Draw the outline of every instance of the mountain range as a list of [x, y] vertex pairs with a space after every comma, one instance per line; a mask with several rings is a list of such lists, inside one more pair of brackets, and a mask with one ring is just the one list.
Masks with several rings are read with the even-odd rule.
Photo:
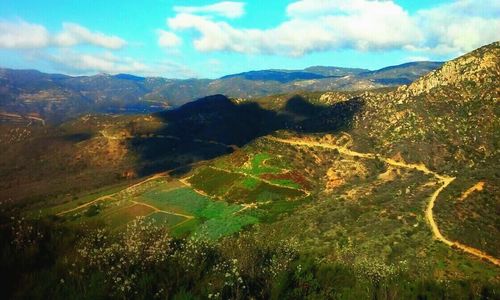
[[52, 122], [62, 121], [86, 113], [142, 113], [160, 111], [171, 107], [175, 107], [208, 95], [221, 94], [237, 98], [254, 98], [272, 94], [287, 93], [294, 91], [363, 90], [391, 87], [410, 83], [419, 77], [441, 66], [441, 62], [414, 62], [373, 71], [362, 69], [317, 66], [300, 70], [271, 70], [253, 71], [225, 76], [218, 79], [191, 79], [183, 80], [154, 77], [141, 77], [127, 74], [84, 76], [75, 77], [58, 74], [48, 74], [33, 70], [0, 69], [0, 118], [14, 120], [33, 117]]

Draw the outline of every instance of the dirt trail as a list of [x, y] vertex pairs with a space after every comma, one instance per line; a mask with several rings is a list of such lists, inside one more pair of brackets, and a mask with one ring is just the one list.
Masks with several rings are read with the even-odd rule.
[[240, 213], [246, 210], [251, 209], [255, 209], [259, 207], [259, 206], [266, 205], [272, 202], [270, 201], [265, 201], [267, 202], [263, 202], [257, 203], [259, 202], [249, 203], [245, 203], [240, 205], [242, 208], [239, 210], [233, 213], [233, 215], [239, 214]]
[[199, 190], [193, 187], [191, 183], [188, 180], [193, 176], [188, 176], [190, 177], [186, 177], [178, 180], [186, 186], [190, 188], [195, 192], [202, 196], [210, 198], [213, 198], [213, 196], [208, 195], [208, 194], [201, 190]]
[[[197, 143], [211, 144], [226, 147], [232, 148], [233, 150], [237, 150], [239, 147], [236, 145], [230, 145], [219, 142], [214, 140], [192, 139], [190, 141]], [[105, 130], [101, 130], [100, 133], [103, 137], [109, 140], [120, 140], [129, 139], [133, 137], [134, 136], [128, 135], [115, 136], [111, 134], [110, 134]], [[159, 138], [166, 139], [181, 140], [181, 138], [177, 136], [158, 134], [154, 135], [148, 137], [152, 138]]]
[[163, 210], [159, 209], [156, 207], [146, 203], [134, 200], [131, 200], [131, 202], [137, 205], [142, 205], [152, 209], [155, 213], [158, 212], [174, 215], [182, 217], [189, 219], [193, 219], [194, 217], [190, 215], [187, 215], [179, 213], [168, 211]]
[[464, 192], [460, 198], [459, 197], [459, 201], [463, 201], [464, 200], [471, 194], [476, 191], [480, 192], [481, 191], [484, 189], [485, 182], [484, 181], [480, 181], [470, 188]]
[[454, 245], [455, 243], [445, 238], [440, 231], [434, 219], [433, 212], [434, 204], [442, 190], [443, 190], [456, 178], [447, 178], [440, 181], [441, 185], [431, 196], [425, 212], [425, 215], [431, 227], [433, 234], [435, 238], [450, 246]]
[[44, 127], [46, 124], [44, 119], [39, 117], [33, 116], [28, 116], [30, 115], [26, 116], [26, 118], [37, 121], [41, 122], [41, 123]]
[[74, 208], [63, 211], [56, 214], [57, 216], [61, 216], [68, 213], [79, 210], [79, 209], [87, 207], [94, 204], [95, 203], [112, 197], [115, 194], [110, 194], [112, 195], [107, 195], [99, 197], [96, 199], [87, 203], [81, 205]]
[[267, 139], [278, 142], [293, 145], [297, 145], [311, 147], [316, 147], [330, 149], [336, 149], [341, 153], [350, 156], [371, 159], [379, 159], [390, 165], [402, 168], [417, 170], [429, 175], [431, 175], [438, 179], [441, 185], [431, 196], [425, 211], [425, 215], [432, 230], [434, 237], [438, 240], [453, 248], [457, 248], [467, 253], [500, 266], [500, 260], [484, 252], [456, 241], [452, 241], [443, 236], [434, 219], [433, 210], [435, 202], [442, 191], [456, 179], [445, 175], [441, 175], [428, 169], [424, 164], [414, 164], [397, 161], [393, 159], [383, 157], [370, 153], [362, 153], [351, 150], [341, 146], [322, 143], [318, 142], [297, 140], [284, 139], [275, 137], [267, 137]]
[[228, 173], [233, 173], [242, 175], [248, 177], [250, 177], [254, 179], [276, 187], [293, 190], [297, 190], [303, 192], [306, 196], [310, 196], [310, 192], [304, 189], [285, 186], [274, 183], [271, 181], [252, 174], [234, 170], [228, 170], [221, 168], [213, 166], [208, 166], [212, 169]]
[[27, 119], [36, 121], [41, 122], [41, 123], [44, 127], [46, 124], [44, 119], [43, 118], [31, 115], [24, 115], [24, 116], [19, 114], [4, 112], [0, 112], [0, 116], [4, 116], [9, 118], [20, 119]]
[[115, 195], [121, 192], [129, 190], [137, 187], [145, 183], [159, 178], [164, 176], [168, 173], [166, 172], [161, 172], [163, 173], [158, 173], [139, 182], [116, 192], [108, 195], [101, 196], [94, 200], [70, 209], [60, 212], [55, 215], [60, 216], [61, 216], [71, 212], [76, 211], [81, 209], [92, 205], [102, 200], [111, 199]]

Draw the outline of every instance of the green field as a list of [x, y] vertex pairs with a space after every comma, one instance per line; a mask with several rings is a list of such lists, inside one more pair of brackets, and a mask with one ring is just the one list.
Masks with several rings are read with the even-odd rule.
[[167, 191], [160, 189], [153, 189], [148, 191], [141, 195], [141, 198], [144, 202], [154, 206], [161, 210], [183, 214], [194, 216], [199, 214], [212, 200], [209, 198], [199, 194], [188, 188], [181, 188]]
[[181, 188], [169, 191], [155, 190], [149, 191], [142, 195], [143, 201], [162, 210], [192, 216], [197, 220], [198, 226], [193, 226], [194, 222], [189, 221], [182, 225], [183, 233], [190, 232], [213, 238], [231, 234], [240, 230], [247, 225], [257, 223], [258, 219], [254, 217], [243, 214], [236, 214], [241, 208], [241, 206], [219, 201], [214, 201], [208, 197], [199, 194], [189, 188]]
[[[48, 209], [52, 214], [63, 213], [61, 216], [67, 221], [80, 224], [87, 223], [101, 223], [111, 229], [119, 229], [138, 217], [146, 217], [156, 223], [169, 228], [174, 236], [183, 236], [193, 234], [201, 235], [211, 239], [216, 239], [236, 232], [248, 225], [258, 223], [259, 219], [246, 211], [239, 212], [244, 208], [239, 205], [216, 200], [200, 194], [176, 180], [154, 180], [146, 182], [132, 189], [126, 189], [95, 193], [77, 200]], [[103, 195], [109, 196], [95, 202], [96, 198]]]
[[105, 216], [104, 221], [109, 227], [116, 228], [125, 225], [138, 217], [143, 217], [148, 215], [154, 212], [153, 209], [140, 204], [133, 204], [132, 206], [128, 206], [121, 209], [115, 211]]
[[235, 173], [222, 171], [208, 167], [205, 167], [200, 170], [192, 177], [189, 180], [192, 185], [196, 188], [199, 189], [212, 196], [220, 196], [225, 194], [236, 182], [245, 179], [244, 175]]
[[278, 167], [273, 166], [267, 163], [267, 162], [273, 158], [270, 154], [266, 153], [257, 153], [251, 158], [250, 162], [250, 166], [242, 168], [245, 171], [250, 174], [254, 175], [258, 175], [271, 173], [272, 174], [278, 173], [283, 170], [282, 169]]
[[[298, 184], [288, 179], [274, 179], [268, 180], [255, 176], [264, 169], [255, 168], [246, 173], [240, 173], [243, 169], [236, 171], [215, 169], [210, 167], [204, 167], [193, 175], [189, 180], [193, 187], [215, 197], [222, 199], [231, 203], [247, 203], [262, 202], [286, 200], [291, 201], [305, 197], [306, 193], [302, 190]], [[275, 171], [277, 169], [269, 168], [265, 168], [266, 172], [272, 169]], [[263, 158], [258, 156], [258, 161], [261, 162]], [[260, 176], [265, 176], [262, 172]]]

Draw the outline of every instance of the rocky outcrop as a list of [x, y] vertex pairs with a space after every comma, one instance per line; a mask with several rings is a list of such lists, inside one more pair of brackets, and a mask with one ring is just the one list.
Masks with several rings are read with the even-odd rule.
[[404, 98], [414, 97], [431, 91], [437, 87], [449, 86], [457, 88], [464, 88], [464, 85], [484, 86], [490, 84], [498, 83], [498, 79], [500, 76], [500, 42], [496, 42], [478, 49], [452, 61], [447, 62], [441, 68], [427, 74], [408, 86], [402, 86], [398, 89], [398, 93]]

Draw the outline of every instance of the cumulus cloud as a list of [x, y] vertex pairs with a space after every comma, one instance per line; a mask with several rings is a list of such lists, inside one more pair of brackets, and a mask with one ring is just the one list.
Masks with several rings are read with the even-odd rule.
[[410, 56], [406, 58], [405, 61], [411, 62], [426, 61], [430, 61], [431, 59], [429, 57], [425, 56]]
[[483, 45], [500, 39], [500, 5], [500, 1], [490, 0], [483, 0], [479, 1], [469, 0], [461, 0], [449, 4], [445, 4], [431, 9], [418, 11], [415, 18], [425, 37], [425, 43], [416, 46], [417, 50], [423, 50], [441, 53], [448, 53], [453, 52], [462, 53], [470, 51]]
[[182, 44], [182, 40], [175, 34], [171, 32], [159, 29], [156, 31], [158, 38], [158, 45], [164, 48], [174, 48], [179, 46]]
[[107, 73], [111, 74], [126, 73], [136, 74], [144, 76], [163, 76], [177, 78], [185, 78], [196, 77], [196, 74], [191, 70], [183, 65], [168, 61], [160, 61], [152, 63], [147, 63], [131, 57], [123, 57], [114, 55], [111, 51], [107, 51], [100, 53], [83, 53], [68, 49], [63, 49], [53, 54], [51, 54], [46, 57], [54, 66], [58, 70], [65, 73], [76, 75], [91, 75], [97, 73]]
[[299, 56], [314, 52], [342, 49], [354, 49], [364, 51], [399, 49], [433, 52], [442, 52], [451, 53], [468, 51], [487, 43], [498, 40], [500, 36], [498, 1], [490, 0], [475, 1], [471, 0], [460, 0], [428, 10], [423, 10], [411, 15], [395, 2], [388, 0], [381, 1], [369, 0], [298, 0], [288, 6], [286, 12], [288, 19], [275, 27], [267, 29], [245, 28], [238, 28], [225, 21], [215, 20], [209, 15], [202, 14], [203, 10], [191, 9], [177, 9], [178, 14], [166, 22], [173, 31], [190, 30], [198, 33], [193, 42], [195, 48], [201, 52], [226, 51], [248, 54], [265, 54]]
[[98, 32], [94, 32], [80, 25], [73, 23], [63, 23], [62, 31], [56, 34], [51, 33], [42, 25], [30, 23], [23, 20], [16, 20], [12, 21], [0, 20], [0, 48], [19, 49], [28, 49], [43, 48], [52, 46], [59, 47], [68, 47], [77, 45], [86, 44], [109, 49], [118, 49], [123, 47], [126, 43], [124, 40], [116, 36], [108, 35]]
[[[420, 35], [415, 25], [409, 16], [402, 8], [391, 2], [374, 2], [363, 0], [356, 1], [352, 3], [368, 3], [366, 6], [359, 5], [352, 7], [348, 5], [346, 1], [332, 1], [345, 4], [339, 6], [331, 5], [329, 1], [305, 0], [299, 3], [325, 3], [318, 11], [314, 5], [294, 7], [295, 2], [289, 8], [289, 14], [295, 16], [274, 28], [265, 30], [255, 29], [238, 29], [223, 21], [215, 21], [205, 16], [182, 13], [168, 20], [169, 27], [175, 30], [181, 30], [190, 29], [198, 31], [201, 35], [193, 42], [197, 50], [204, 51], [228, 51], [257, 54], [282, 54], [294, 56], [298, 56], [316, 51], [323, 51], [341, 48], [352, 48], [362, 50], [371, 50], [401, 47], [412, 44], [416, 39], [420, 39]], [[326, 12], [330, 7], [330, 13]]]
[[73, 23], [63, 23], [63, 29], [61, 33], [57, 34], [54, 38], [54, 44], [60, 46], [68, 47], [80, 44], [88, 44], [97, 46], [109, 49], [118, 49], [123, 47], [126, 43], [123, 39], [116, 36], [108, 35], [98, 32], [93, 32], [86, 28], [80, 25]]
[[174, 6], [173, 10], [177, 13], [196, 14], [202, 14], [215, 15], [224, 17], [229, 18], [238, 18], [244, 15], [244, 9], [245, 3], [241, 2], [227, 1], [223, 1], [211, 5], [201, 6]]
[[12, 21], [0, 20], [0, 48], [19, 49], [40, 48], [48, 46], [50, 41], [50, 35], [44, 26], [36, 24], [32, 24], [21, 20]]
[[64, 49], [54, 54], [49, 56], [49, 60], [56, 64], [59, 67], [72, 74], [79, 73], [85, 74], [86, 73], [97, 73], [101, 72], [108, 73], [123, 73], [134, 72], [145, 69], [146, 67], [143, 63], [127, 58], [121, 58], [108, 51], [101, 53], [94, 54], [86, 53], [81, 53], [68, 49]]
[[391, 1], [378, 1], [356, 0], [300, 0], [290, 4], [287, 8], [287, 15], [294, 18], [307, 17], [314, 17], [320, 15], [344, 15], [362, 13], [370, 10], [377, 13], [385, 9], [390, 11], [395, 10], [401, 10], [400, 7]]

